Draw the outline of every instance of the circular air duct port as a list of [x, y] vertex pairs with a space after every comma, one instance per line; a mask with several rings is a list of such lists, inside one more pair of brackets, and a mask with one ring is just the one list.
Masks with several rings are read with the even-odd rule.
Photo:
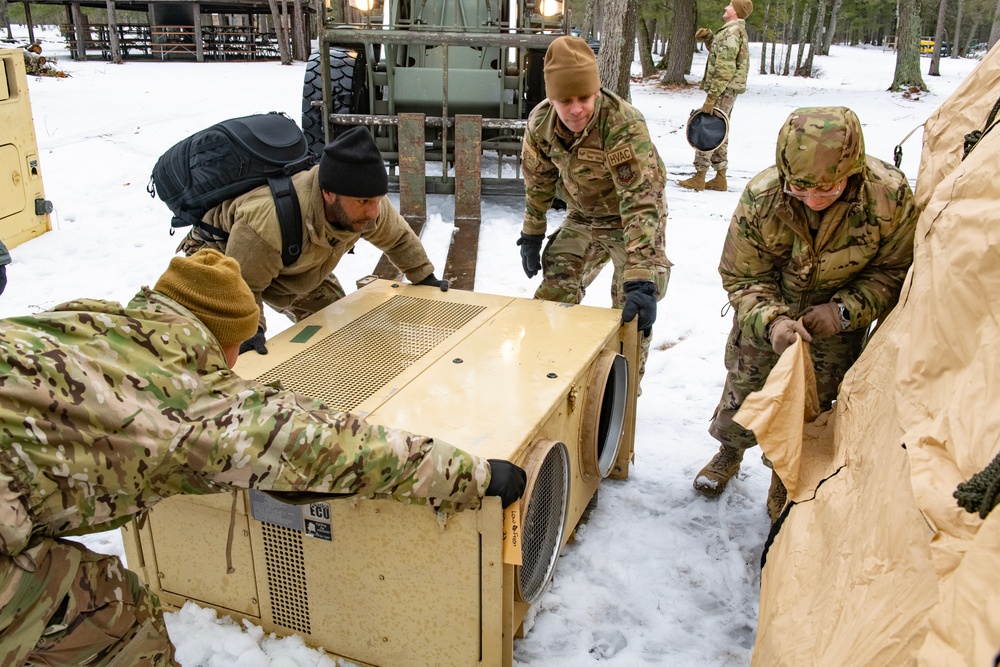
[[628, 363], [626, 357], [606, 349], [593, 364], [586, 391], [581, 422], [580, 448], [582, 474], [588, 478], [606, 478], [616, 462], [621, 445], [628, 398]]
[[524, 496], [522, 555], [522, 565], [515, 568], [518, 597], [525, 602], [531, 605], [538, 600], [552, 576], [561, 547], [567, 518], [570, 484], [570, 470], [568, 449], [564, 443], [555, 441], [539, 441], [534, 444], [524, 464], [529, 477]]

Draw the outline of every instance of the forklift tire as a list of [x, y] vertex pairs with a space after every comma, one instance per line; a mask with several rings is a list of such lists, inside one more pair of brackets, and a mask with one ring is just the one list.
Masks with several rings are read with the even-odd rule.
[[[332, 114], [368, 113], [368, 104], [365, 68], [359, 52], [352, 49], [330, 48], [330, 82], [331, 98], [329, 108]], [[319, 53], [312, 53], [309, 59], [304, 77], [301, 125], [312, 152], [318, 156], [322, 154], [325, 141], [323, 130], [322, 107], [312, 103], [322, 101], [322, 68]], [[337, 124], [331, 126], [331, 139], [350, 126]]]

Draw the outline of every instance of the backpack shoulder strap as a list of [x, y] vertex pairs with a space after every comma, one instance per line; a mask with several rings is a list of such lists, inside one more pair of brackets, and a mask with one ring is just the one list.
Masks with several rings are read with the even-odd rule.
[[302, 220], [299, 202], [290, 176], [285, 175], [274, 177], [269, 177], [268, 182], [274, 201], [282, 235], [282, 260], [283, 266], [289, 266], [297, 260], [301, 254], [302, 236]]

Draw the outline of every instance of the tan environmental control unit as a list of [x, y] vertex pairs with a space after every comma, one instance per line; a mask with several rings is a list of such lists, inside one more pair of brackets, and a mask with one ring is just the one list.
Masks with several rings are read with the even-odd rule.
[[522, 565], [503, 563], [503, 513], [498, 499], [488, 497], [481, 508], [440, 519], [432, 509], [385, 499], [342, 499], [292, 506], [255, 491], [239, 494], [232, 551], [234, 573], [226, 574], [226, 544], [231, 518], [231, 495], [173, 497], [156, 505], [140, 529], [135, 521], [123, 530], [128, 564], [169, 608], [191, 600], [282, 635], [297, 633], [309, 644], [356, 663], [384, 667], [511, 666], [514, 640], [529, 609], [542, 595], [564, 547], [605, 477], [626, 478], [633, 445], [638, 343], [634, 323], [622, 327], [619, 311], [373, 280], [366, 286], [269, 340], [269, 355], [244, 354], [235, 369], [241, 376], [271, 382], [324, 401], [331, 408], [356, 411], [377, 423], [439, 438], [483, 457], [511, 460], [526, 468], [529, 483], [521, 503]]
[[10, 249], [51, 229], [49, 214], [52, 209], [51, 203], [45, 199], [30, 101], [28, 91], [23, 49], [0, 49], [0, 61], [3, 67], [3, 74], [0, 78], [0, 237]]

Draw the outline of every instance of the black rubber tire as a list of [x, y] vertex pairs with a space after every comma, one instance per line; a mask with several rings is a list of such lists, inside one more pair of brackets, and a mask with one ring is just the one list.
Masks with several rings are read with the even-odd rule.
[[[368, 113], [367, 79], [363, 59], [357, 51], [340, 48], [330, 48], [330, 82], [331, 98], [329, 106], [331, 113], [338, 114]], [[310, 150], [317, 155], [321, 155], [325, 142], [323, 131], [322, 107], [313, 105], [314, 101], [322, 100], [322, 69], [319, 53], [312, 53], [309, 59], [304, 77], [301, 127], [309, 143]], [[346, 129], [348, 125], [334, 125], [331, 129], [334, 136]]]

